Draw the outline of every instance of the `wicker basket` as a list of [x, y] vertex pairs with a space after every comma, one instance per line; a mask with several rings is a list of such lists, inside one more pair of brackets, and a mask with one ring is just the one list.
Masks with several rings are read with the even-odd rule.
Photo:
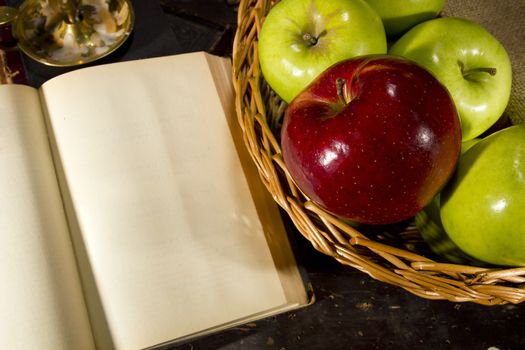
[[262, 76], [258, 60], [258, 34], [267, 13], [276, 1], [264, 0], [241, 0], [238, 10], [238, 25], [233, 48], [233, 77], [236, 94], [236, 109], [238, 120], [243, 132], [245, 144], [259, 172], [261, 179], [275, 200], [287, 213], [300, 233], [311, 242], [314, 248], [344, 264], [366, 273], [376, 279], [402, 288], [418, 296], [429, 299], [442, 299], [458, 302], [472, 302], [485, 305], [494, 305], [510, 303], [519, 303], [525, 300], [525, 268], [498, 268], [470, 266], [439, 262], [429, 251], [412, 222], [378, 228], [374, 234], [363, 234], [314, 204], [300, 192], [291, 179], [283, 161], [278, 137], [281, 122], [286, 106], [267, 85]]

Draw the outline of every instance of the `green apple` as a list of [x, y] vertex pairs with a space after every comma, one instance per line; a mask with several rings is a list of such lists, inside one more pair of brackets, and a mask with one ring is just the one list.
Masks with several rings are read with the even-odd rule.
[[491, 264], [517, 266], [525, 266], [525, 125], [517, 125], [503, 129], [488, 136], [472, 147], [460, 158], [455, 175], [440, 194], [440, 215], [443, 226], [451, 240], [463, 251], [477, 259]]
[[[433, 252], [438, 255], [443, 257], [450, 262], [462, 264], [477, 265], [483, 265], [483, 262], [475, 259], [464, 252], [453, 242], [447, 234], [442, 224], [440, 213], [440, 195], [438, 193], [426, 207], [415, 215], [415, 223], [423, 238]], [[461, 148], [461, 156], [468, 150], [480, 141], [480, 138], [475, 138], [462, 143]]]
[[480, 135], [499, 119], [506, 107], [510, 96], [512, 76], [510, 58], [501, 43], [484, 28], [473, 22], [465, 19], [449, 17], [444, 17], [430, 20], [417, 25], [404, 34], [389, 50], [389, 54], [400, 55], [415, 61], [431, 71], [448, 89], [456, 105], [462, 124], [462, 137], [463, 141], [471, 139]]
[[462, 142], [460, 153], [462, 155], [464, 154], [471, 148], [482, 140], [481, 138], [476, 138]]
[[476, 259], [475, 259], [460, 249], [450, 238], [443, 227], [440, 215], [440, 205], [439, 201], [440, 197], [438, 194], [426, 207], [415, 215], [415, 223], [423, 239], [432, 252], [442, 257], [448, 262], [460, 264], [481, 266], [485, 263]]
[[417, 24], [437, 17], [443, 8], [446, 0], [366, 0], [376, 11], [380, 16], [383, 22], [387, 36], [390, 38], [394, 38], [398, 37]]
[[259, 59], [263, 76], [270, 86], [285, 102], [289, 102], [316, 77], [330, 66], [344, 59], [360, 55], [386, 53], [387, 49], [386, 35], [379, 15], [363, 0], [282, 0], [271, 9], [263, 23], [259, 36]]

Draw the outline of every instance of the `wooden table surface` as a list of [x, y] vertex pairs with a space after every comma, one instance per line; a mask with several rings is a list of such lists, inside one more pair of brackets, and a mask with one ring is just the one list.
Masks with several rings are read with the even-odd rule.
[[[291, 234], [298, 258], [307, 273], [315, 291], [316, 302], [311, 306], [171, 347], [172, 350], [209, 349], [375, 349], [470, 349], [484, 350], [525, 349], [525, 305], [481, 306], [476, 304], [426, 300], [411, 294], [399, 288], [375, 280], [360, 271], [344, 266], [314, 250], [310, 244], [298, 233], [292, 230]], [[142, 58], [202, 50], [225, 56], [230, 55], [236, 19], [235, 1], [216, 0], [132, 0], [137, 14], [134, 34], [124, 47], [99, 63]], [[41, 66], [23, 57], [28, 83], [35, 86], [66, 70]], [[5, 0], [7, 4], [16, 6], [20, 0]]]

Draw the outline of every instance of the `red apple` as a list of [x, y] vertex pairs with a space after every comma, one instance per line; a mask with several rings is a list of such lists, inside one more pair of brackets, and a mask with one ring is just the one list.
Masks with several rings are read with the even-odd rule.
[[281, 137], [283, 157], [292, 178], [305, 195], [328, 211], [345, 219], [364, 224], [386, 224], [398, 222], [411, 217], [423, 208], [441, 189], [453, 173], [459, 156], [461, 144], [461, 130], [458, 115], [450, 95], [445, 87], [425, 69], [413, 62], [400, 57], [383, 55], [369, 55], [342, 61], [332, 66], [322, 73], [289, 104], [285, 115]]

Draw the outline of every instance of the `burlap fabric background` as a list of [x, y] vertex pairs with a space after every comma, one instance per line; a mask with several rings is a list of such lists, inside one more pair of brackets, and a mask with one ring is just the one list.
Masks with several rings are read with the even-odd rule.
[[514, 124], [521, 123], [525, 123], [525, 0], [448, 0], [443, 11], [443, 16], [453, 16], [465, 18], [472, 20], [481, 25], [499, 40], [506, 49], [511, 59], [513, 74], [512, 90], [510, 100], [505, 114], [511, 119]]

